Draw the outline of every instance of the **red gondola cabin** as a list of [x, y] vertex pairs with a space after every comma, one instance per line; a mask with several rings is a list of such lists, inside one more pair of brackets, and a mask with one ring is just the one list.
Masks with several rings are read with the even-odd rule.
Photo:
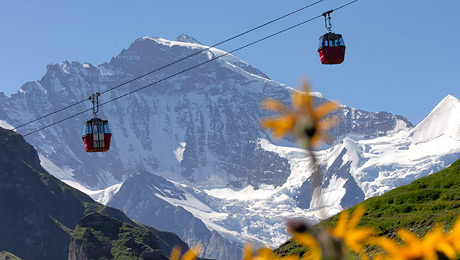
[[343, 38], [341, 34], [337, 34], [329, 32], [319, 37], [319, 46], [318, 50], [322, 65], [323, 64], [341, 64], [344, 60], [346, 47]]
[[87, 121], [84, 127], [82, 139], [83, 139], [84, 144], [86, 152], [105, 152], [109, 150], [110, 146], [111, 134], [107, 120], [103, 120], [99, 118], [94, 118]]

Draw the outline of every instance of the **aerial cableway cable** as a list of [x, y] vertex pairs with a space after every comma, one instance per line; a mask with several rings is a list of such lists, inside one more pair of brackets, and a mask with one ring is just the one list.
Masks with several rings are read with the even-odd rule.
[[[276, 32], [264, 37], [242, 46], [233, 50], [214, 57], [213, 58], [195, 65], [166, 77], [124, 94], [120, 96], [114, 98], [103, 103], [99, 104], [99, 107], [129, 95], [164, 81], [186, 72], [213, 61], [258, 43], [290, 30], [300, 26], [317, 19], [323, 16], [322, 14], [316, 16]], [[57, 121], [49, 125], [45, 126], [33, 131], [23, 135], [15, 138], [0, 145], [0, 148], [6, 145], [24, 137], [28, 136], [65, 121], [82, 114], [92, 110], [92, 107]], [[336, 11], [352, 4], [359, 0], [354, 0], [332, 10]]]
[[[99, 93], [103, 94], [133, 82], [144, 77], [159, 71], [185, 60], [216, 47], [240, 37], [254, 31], [273, 23], [283, 19], [294, 14], [309, 8], [326, 0], [319, 0], [315, 2], [305, 6], [296, 10], [274, 19], [253, 28], [238, 34], [220, 42], [184, 57], [165, 65], [143, 74], [119, 84], [112, 87]], [[10, 130], [14, 131], [25, 126], [45, 118], [68, 109], [75, 106], [84, 103], [89, 99], [84, 99], [49, 113], [28, 122], [20, 125]], [[8, 132], [4, 131], [5, 132], [0, 133], [0, 136]]]

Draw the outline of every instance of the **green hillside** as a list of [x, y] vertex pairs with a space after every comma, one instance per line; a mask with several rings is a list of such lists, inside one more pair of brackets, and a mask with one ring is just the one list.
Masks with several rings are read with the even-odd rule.
[[[374, 227], [379, 235], [384, 235], [390, 237], [395, 237], [398, 229], [403, 228], [407, 229], [421, 237], [424, 235], [437, 224], [444, 224], [446, 229], [450, 229], [454, 224], [460, 213], [460, 159], [449, 167], [441, 171], [415, 181], [410, 184], [396, 188], [380, 196], [376, 197], [370, 198], [361, 203], [365, 205], [366, 211], [358, 226], [365, 226]], [[292, 241], [288, 241], [277, 250], [278, 254], [286, 255], [305, 251], [301, 247]], [[336, 225], [339, 215], [338, 214], [315, 225], [321, 229], [325, 229]], [[350, 208], [350, 211], [354, 211], [355, 207]]]

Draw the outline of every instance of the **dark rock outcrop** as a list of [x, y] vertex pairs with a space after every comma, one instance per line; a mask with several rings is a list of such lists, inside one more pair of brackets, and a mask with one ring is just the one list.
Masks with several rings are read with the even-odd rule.
[[[164, 255], [169, 253], [171, 249], [170, 246], [160, 239], [152, 232], [149, 229], [124, 223], [108, 216], [97, 213], [91, 213], [78, 221], [72, 236], [69, 248], [69, 260], [92, 259], [114, 259], [127, 258], [149, 260], [166, 260], [169, 258]], [[175, 243], [179, 246], [186, 248], [188, 245], [176, 238]], [[173, 235], [170, 236], [174, 241]]]

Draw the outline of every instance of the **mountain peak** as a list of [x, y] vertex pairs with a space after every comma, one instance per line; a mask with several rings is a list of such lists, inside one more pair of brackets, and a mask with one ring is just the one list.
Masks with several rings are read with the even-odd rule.
[[411, 136], [413, 137], [413, 141], [417, 143], [426, 142], [441, 136], [444, 135], [449, 137], [453, 137], [460, 140], [460, 100], [455, 97], [451, 95], [447, 95], [430, 113], [427, 117], [412, 130]]
[[186, 34], [183, 34], [179, 35], [176, 39], [176, 41], [180, 42], [189, 43], [193, 43], [203, 45], [202, 43], [197, 40], [193, 37]]
[[438, 104], [442, 104], [446, 103], [448, 104], [453, 102], [456, 103], [460, 103], [460, 100], [453, 96], [454, 95], [449, 94]]

